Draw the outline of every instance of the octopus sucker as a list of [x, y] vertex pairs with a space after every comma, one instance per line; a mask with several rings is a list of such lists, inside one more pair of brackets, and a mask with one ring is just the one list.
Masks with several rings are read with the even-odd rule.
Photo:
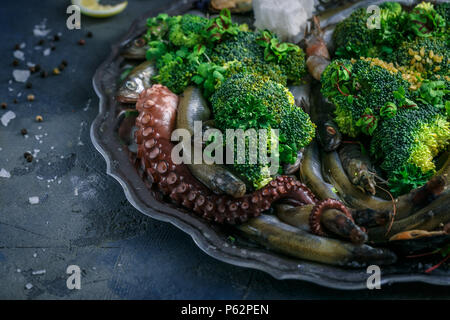
[[320, 220], [323, 211], [327, 209], [336, 209], [344, 213], [347, 217], [353, 221], [353, 218], [348, 210], [340, 201], [332, 199], [328, 199], [320, 202], [316, 203], [311, 212], [309, 220], [310, 227], [312, 232], [318, 235], [325, 236], [326, 232], [322, 228]]
[[152, 179], [157, 185], [162, 193], [168, 195], [176, 203], [186, 208], [191, 209], [200, 216], [206, 219], [221, 223], [225, 222], [231, 224], [240, 223], [257, 216], [263, 211], [269, 209], [274, 202], [281, 199], [292, 199], [302, 204], [314, 204], [317, 200], [313, 193], [302, 183], [288, 176], [279, 176], [263, 188], [238, 198], [227, 195], [217, 195], [196, 179], [185, 164], [175, 164], [171, 158], [171, 152], [174, 145], [170, 142], [171, 133], [175, 128], [178, 103], [178, 96], [162, 85], [156, 84], [149, 88], [144, 90], [139, 96], [136, 106], [139, 115], [136, 119], [137, 130], [135, 135], [138, 146], [137, 156], [145, 173], [151, 175]]

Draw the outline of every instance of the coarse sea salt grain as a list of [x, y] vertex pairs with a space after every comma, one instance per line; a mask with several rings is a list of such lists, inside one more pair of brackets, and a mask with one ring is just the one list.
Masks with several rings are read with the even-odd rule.
[[48, 35], [51, 31], [51, 29], [47, 29], [46, 25], [47, 19], [43, 19], [40, 24], [34, 26], [33, 33], [35, 36], [40, 37], [44, 37]]
[[3, 168], [0, 171], [0, 177], [5, 178], [10, 178], [11, 176], [11, 175], [8, 171]]
[[36, 204], [40, 203], [39, 202], [39, 197], [35, 196], [31, 197], [29, 197], [29, 203], [33, 205]]
[[4, 114], [3, 114], [0, 120], [3, 125], [4, 126], [6, 127], [10, 121], [11, 120], [15, 118], [16, 118], [16, 114], [12, 111], [8, 111]]
[[30, 75], [30, 71], [28, 70], [24, 70], [17, 69], [13, 70], [13, 77], [15, 81], [25, 83], [28, 79]]
[[41, 275], [46, 273], [46, 270], [44, 269], [40, 270], [37, 270], [32, 272], [33, 275]]
[[25, 56], [23, 51], [19, 50], [15, 50], [13, 53], [13, 55], [16, 59], [23, 60], [26, 58], [23, 56]]
[[46, 48], [43, 52], [43, 55], [46, 56], [50, 55], [51, 51], [51, 49], [50, 48]]
[[31, 283], [27, 283], [25, 286], [26, 289], [29, 290], [33, 288], [33, 285]]

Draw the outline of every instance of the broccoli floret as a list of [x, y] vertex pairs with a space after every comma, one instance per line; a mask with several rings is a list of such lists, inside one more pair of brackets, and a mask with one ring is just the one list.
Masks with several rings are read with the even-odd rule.
[[321, 77], [322, 89], [323, 95], [333, 102], [336, 107], [335, 114], [335, 120], [342, 132], [354, 138], [361, 133], [372, 134], [376, 127], [377, 123], [380, 118], [380, 111], [390, 102], [398, 104], [395, 97], [394, 92], [400, 90], [404, 92], [406, 100], [411, 98], [408, 91], [409, 83], [402, 79], [401, 73], [390, 64], [388, 64], [378, 59], [362, 58], [359, 60], [352, 60], [338, 59], [333, 61], [325, 70]]
[[[223, 83], [211, 97], [211, 103], [217, 128], [223, 131], [227, 129], [239, 129], [246, 130], [252, 128], [256, 130], [261, 129], [269, 130], [274, 129], [279, 129], [279, 142], [280, 162], [294, 162], [298, 150], [310, 143], [315, 133], [315, 126], [310, 120], [308, 115], [300, 108], [296, 106], [292, 95], [286, 87], [268, 77], [249, 73], [240, 73], [232, 76]], [[252, 164], [247, 163], [245, 168], [241, 166], [243, 173], [248, 172], [247, 177], [253, 184], [257, 188], [261, 187], [261, 181], [268, 182], [266, 175], [252, 175], [256, 172], [267, 173], [267, 169], [262, 168], [251, 170], [247, 170]]]
[[415, 36], [422, 37], [426, 37], [439, 36], [444, 34], [446, 26], [446, 21], [444, 17], [435, 9], [433, 4], [426, 2], [422, 2], [414, 7], [409, 16], [409, 26]]
[[226, 41], [219, 43], [213, 50], [211, 58], [212, 61], [217, 64], [222, 65], [228, 64], [230, 67], [227, 76], [229, 77], [235, 74], [247, 72], [248, 73], [256, 73], [268, 76], [274, 80], [284, 85], [287, 83], [287, 78], [283, 73], [280, 66], [275, 63], [266, 63], [264, 60], [264, 48], [258, 45], [256, 41], [258, 34], [253, 32], [240, 31], [235, 37]]
[[182, 58], [171, 53], [166, 53], [161, 59], [157, 61], [158, 74], [151, 79], [157, 83], [162, 84], [166, 86], [173, 92], [177, 94], [181, 94], [191, 82], [193, 76], [196, 71], [197, 65], [191, 61]]
[[380, 5], [380, 24], [379, 28], [368, 28], [367, 24], [373, 13], [367, 13], [366, 8], [361, 8], [353, 12], [349, 17], [338, 23], [333, 34], [333, 39], [337, 49], [335, 54], [340, 57], [350, 58], [369, 57], [385, 57], [392, 53], [399, 44], [399, 40], [407, 30], [405, 26], [408, 17], [399, 4], [395, 2], [387, 2]]
[[445, 20], [447, 25], [450, 20], [450, 3], [448, 2], [442, 2], [444, 3], [437, 4], [435, 8], [436, 12], [442, 16]]
[[366, 9], [362, 8], [354, 11], [349, 17], [338, 23], [333, 34], [333, 40], [335, 45], [338, 50], [334, 53], [338, 56], [347, 58], [365, 56], [371, 56], [374, 54], [369, 54], [369, 49], [374, 45], [373, 36], [373, 32], [367, 28], [366, 23], [370, 15], [366, 13]]
[[287, 52], [286, 57], [279, 61], [266, 61], [264, 55], [265, 48], [257, 43], [262, 34], [258, 32], [252, 32], [240, 31], [234, 38], [226, 40], [219, 44], [214, 48], [211, 60], [217, 64], [221, 65], [234, 63], [231, 69], [229, 68], [228, 76], [243, 72], [252, 73], [256, 73], [267, 76], [283, 85], [287, 84], [288, 80], [295, 83], [301, 82], [299, 81], [306, 73], [305, 53], [301, 49]]
[[448, 2], [444, 2], [446, 3], [441, 3], [436, 5], [435, 8], [437, 13], [444, 18], [446, 24], [445, 26], [446, 30], [445, 32], [447, 35], [447, 37], [450, 33], [450, 3]]
[[413, 109], [407, 108], [400, 108], [394, 117], [383, 121], [376, 130], [372, 139], [370, 149], [372, 155], [381, 161], [380, 167], [384, 170], [391, 176], [397, 172], [404, 170], [405, 166], [412, 165], [420, 169], [420, 172], [425, 174], [436, 169], [432, 159], [441, 151], [445, 150], [450, 141], [450, 130], [449, 123], [439, 110], [432, 105], [419, 102], [418, 107]]
[[269, 183], [273, 178], [270, 174], [270, 171], [268, 167], [260, 164], [234, 164], [233, 167], [233, 171], [247, 183], [251, 185], [251, 189], [257, 190], [263, 187]]
[[169, 17], [166, 13], [162, 13], [157, 16], [147, 19], [147, 31], [145, 37], [148, 42], [155, 41], [160, 41], [163, 39], [167, 40], [167, 35], [169, 28], [169, 24], [172, 19], [176, 19], [176, 17]]
[[438, 75], [442, 77], [449, 76], [450, 72], [449, 64], [450, 56], [450, 43], [443, 37], [431, 37], [429, 38], [416, 38], [413, 42], [407, 41], [403, 42], [399, 49], [393, 57], [395, 62], [400, 66], [403, 66], [415, 72], [419, 72], [422, 78], [427, 79], [434, 75]]
[[186, 14], [182, 16], [173, 17], [169, 22], [169, 39], [171, 43], [177, 46], [184, 46], [190, 48], [195, 46], [203, 41], [203, 32], [208, 23], [208, 19], [194, 15]]
[[288, 52], [285, 59], [281, 60], [280, 65], [282, 71], [286, 76], [288, 80], [295, 84], [299, 84], [307, 72], [306, 67], [305, 58], [305, 54], [303, 50], [296, 51], [292, 51]]

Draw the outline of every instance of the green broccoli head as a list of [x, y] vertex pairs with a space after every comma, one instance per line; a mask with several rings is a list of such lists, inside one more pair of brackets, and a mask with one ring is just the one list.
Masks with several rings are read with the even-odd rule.
[[288, 80], [295, 84], [300, 84], [301, 80], [305, 75], [307, 73], [306, 66], [305, 54], [303, 50], [299, 50], [295, 51], [289, 51], [286, 57], [279, 62], [282, 71], [286, 76]]
[[354, 11], [349, 17], [338, 23], [333, 34], [333, 39], [337, 49], [335, 54], [340, 57], [348, 58], [371, 57], [380, 57], [385, 58], [391, 54], [399, 44], [400, 38], [408, 31], [405, 27], [408, 16], [399, 3], [395, 2], [386, 2], [380, 5], [379, 27], [369, 28], [368, 24], [371, 20], [372, 13], [368, 13], [366, 8], [361, 8]]
[[322, 93], [336, 106], [335, 115], [335, 120], [342, 132], [354, 138], [361, 133], [372, 135], [381, 117], [390, 113], [385, 112], [390, 103], [401, 106], [406, 102], [401, 99], [395, 97], [395, 92], [400, 90], [403, 94], [406, 101], [411, 99], [408, 91], [409, 83], [402, 79], [401, 73], [390, 64], [388, 64], [378, 59], [367, 58], [363, 58], [359, 60], [352, 60], [338, 59], [333, 61], [325, 70], [321, 77], [322, 89]]
[[384, 120], [377, 129], [374, 134], [371, 143], [370, 150], [372, 155], [381, 162], [380, 167], [388, 173], [388, 176], [394, 176], [406, 168], [406, 166], [414, 166], [420, 169], [420, 173], [425, 174], [436, 169], [432, 159], [440, 152], [446, 149], [450, 141], [450, 125], [445, 116], [435, 107], [429, 104], [418, 103], [418, 108], [401, 108], [394, 117]]
[[160, 83], [168, 87], [171, 91], [177, 94], [181, 94], [185, 89], [191, 82], [192, 78], [196, 71], [197, 65], [191, 61], [182, 58], [172, 53], [167, 53], [161, 57], [157, 62], [158, 74], [151, 79], [156, 83]]
[[440, 13], [443, 9], [437, 10], [435, 9], [434, 5], [428, 2], [422, 2], [415, 6], [409, 15], [409, 27], [413, 32], [415, 36], [421, 37], [425, 37], [440, 36], [445, 34], [446, 24], [446, 19]]
[[184, 46], [190, 48], [195, 46], [203, 41], [203, 35], [204, 30], [207, 25], [209, 20], [205, 18], [199, 16], [188, 14], [184, 14], [186, 15], [173, 17], [169, 22], [169, 39], [172, 44], [176, 46]]
[[[286, 87], [268, 77], [257, 74], [241, 73], [232, 76], [223, 83], [211, 97], [211, 102], [217, 128], [223, 131], [227, 129], [267, 129], [270, 136], [270, 129], [279, 129], [279, 144], [280, 162], [295, 162], [298, 150], [310, 143], [315, 133], [315, 126], [310, 120], [308, 115], [300, 108], [296, 106], [292, 95]], [[256, 177], [249, 177], [255, 187], [261, 187], [260, 181], [267, 181], [267, 179], [260, 179]], [[267, 172], [265, 168], [262, 172]]]
[[448, 2], [442, 2], [444, 3], [436, 4], [435, 7], [436, 11], [439, 15], [443, 17], [446, 23], [446, 34], [448, 35], [450, 32], [450, 3]]
[[258, 37], [257, 33], [251, 32], [240, 31], [235, 37], [222, 42], [215, 47], [211, 56], [211, 60], [215, 63], [221, 65], [227, 64], [229, 66], [227, 76], [229, 77], [235, 74], [244, 73], [257, 73], [261, 75], [267, 75], [272, 79], [284, 85], [287, 83], [287, 78], [283, 73], [280, 66], [275, 63], [266, 63], [264, 60], [264, 48], [258, 45], [256, 41]]
[[442, 77], [449, 76], [450, 72], [449, 64], [450, 60], [450, 44], [445, 37], [432, 37], [422, 38], [418, 37], [413, 41], [406, 41], [400, 46], [398, 51], [393, 56], [394, 60], [398, 65], [403, 66], [415, 72], [419, 72], [422, 78], [427, 79], [433, 76], [438, 75]]
[[214, 48], [211, 60], [217, 64], [223, 65], [233, 63], [233, 67], [229, 69], [229, 76], [239, 73], [247, 72], [248, 73], [255, 73], [267, 76], [285, 86], [289, 80], [297, 84], [306, 73], [306, 64], [304, 51], [300, 49], [286, 52], [286, 57], [278, 61], [265, 61], [265, 48], [258, 44], [258, 40], [261, 36], [261, 33], [255, 32], [239, 31], [236, 36], [220, 43]]
[[147, 31], [145, 35], [147, 42], [156, 41], [162, 41], [160, 40], [165, 39], [169, 28], [170, 21], [175, 18], [173, 18], [164, 13], [157, 15], [159, 16], [148, 18], [147, 21]]

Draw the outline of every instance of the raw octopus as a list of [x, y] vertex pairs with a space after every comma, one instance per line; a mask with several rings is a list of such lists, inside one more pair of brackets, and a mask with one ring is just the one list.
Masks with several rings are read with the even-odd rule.
[[[252, 193], [236, 199], [227, 195], [219, 195], [215, 194], [193, 177], [185, 164], [175, 164], [172, 160], [171, 156], [173, 144], [170, 140], [171, 134], [175, 127], [176, 116], [178, 103], [178, 96], [173, 93], [165, 86], [156, 84], [141, 93], [136, 105], [139, 115], [136, 121], [137, 130], [135, 134], [138, 151], [137, 156], [145, 173], [152, 178], [161, 192], [167, 195], [175, 202], [186, 208], [191, 209], [196, 213], [206, 219], [221, 223], [225, 222], [231, 224], [247, 221], [249, 218], [257, 216], [263, 211], [269, 209], [272, 203], [280, 199], [291, 199], [301, 204], [318, 204], [317, 200], [313, 193], [302, 183], [289, 176], [279, 176], [270, 182], [267, 186]], [[327, 204], [320, 206], [321, 210], [325, 209], [328, 205], [339, 201], [333, 200], [328, 200]]]

